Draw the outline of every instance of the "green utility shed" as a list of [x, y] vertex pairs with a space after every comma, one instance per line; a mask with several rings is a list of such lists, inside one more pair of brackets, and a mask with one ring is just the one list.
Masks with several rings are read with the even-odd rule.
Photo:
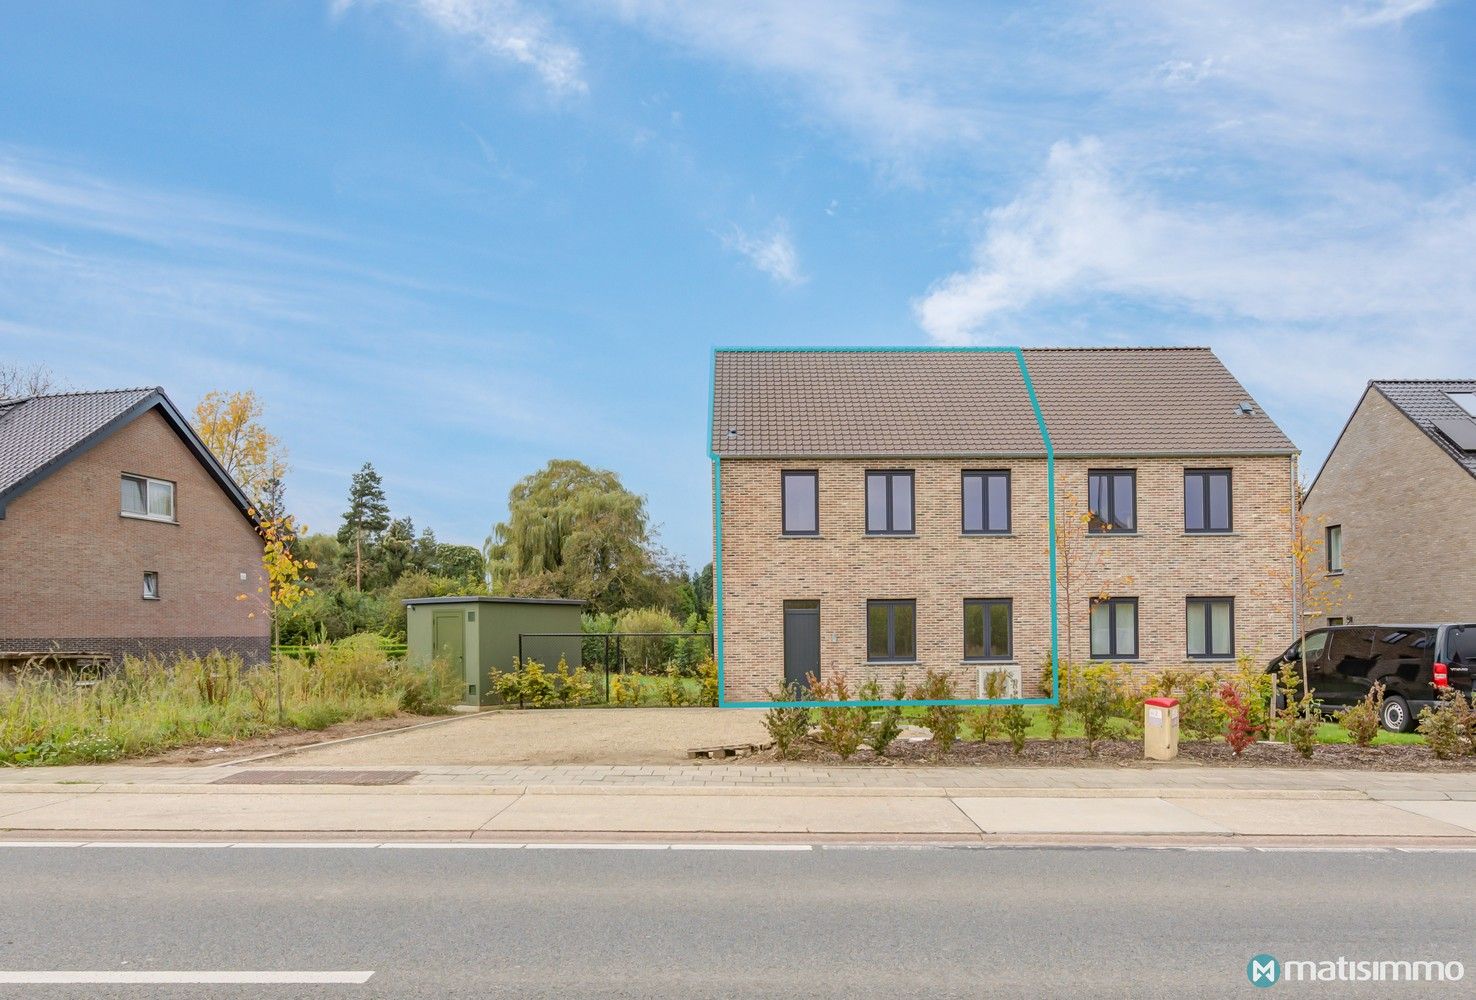
[[541, 661], [551, 671], [561, 655], [572, 669], [581, 665], [581, 613], [585, 602], [577, 600], [483, 596], [454, 596], [403, 600], [407, 613], [407, 655], [418, 660], [444, 659], [464, 676], [463, 705], [480, 706], [498, 701], [492, 687], [492, 670], [509, 671], [519, 654], [519, 637], [524, 636], [524, 656]]

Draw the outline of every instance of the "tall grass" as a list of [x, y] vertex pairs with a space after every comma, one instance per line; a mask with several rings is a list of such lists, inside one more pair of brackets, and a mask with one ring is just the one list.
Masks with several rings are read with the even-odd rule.
[[319, 648], [312, 663], [294, 658], [280, 659], [283, 715], [278, 718], [277, 679], [270, 665], [246, 669], [235, 656], [181, 657], [171, 661], [127, 658], [121, 670], [67, 676], [34, 666], [24, 668], [9, 679], [0, 679], [0, 766], [105, 762], [203, 742], [222, 743], [265, 735], [287, 728], [318, 730], [338, 722], [388, 717], [398, 713], [443, 714], [459, 699], [459, 682], [441, 665], [422, 667], [386, 658], [380, 650], [347, 644]]

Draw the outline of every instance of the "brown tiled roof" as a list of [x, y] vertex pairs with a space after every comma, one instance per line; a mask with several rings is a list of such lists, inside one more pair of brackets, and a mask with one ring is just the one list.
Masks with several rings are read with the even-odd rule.
[[[720, 457], [859, 455], [1044, 455], [1044, 445], [1025, 383], [1014, 353], [973, 350], [730, 350], [715, 352], [711, 448]], [[1290, 453], [1296, 448], [1208, 348], [1027, 349], [1022, 354], [1056, 453], [1100, 455]]]

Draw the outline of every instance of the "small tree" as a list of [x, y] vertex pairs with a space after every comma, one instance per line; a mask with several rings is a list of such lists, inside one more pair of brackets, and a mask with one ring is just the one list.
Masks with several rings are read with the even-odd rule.
[[271, 660], [274, 672], [279, 723], [285, 721], [281, 675], [280, 655], [277, 648], [280, 644], [280, 616], [293, 608], [312, 592], [305, 584], [305, 574], [315, 568], [315, 563], [296, 557], [293, 544], [299, 535], [307, 531], [306, 525], [297, 525], [292, 514], [282, 514], [263, 520], [257, 520], [257, 512], [253, 507], [249, 512], [263, 541], [262, 574], [255, 595], [239, 594], [237, 601], [255, 601], [258, 610], [251, 611], [247, 616], [254, 619], [259, 612], [267, 615], [271, 624], [272, 649]]
[[[962, 721], [962, 710], [958, 704], [930, 704], [924, 708], [924, 725], [932, 734], [935, 756], [940, 758], [948, 753], [957, 740]], [[957, 700], [952, 678], [946, 673], [928, 670], [922, 683], [913, 690], [913, 699], [951, 702]]]

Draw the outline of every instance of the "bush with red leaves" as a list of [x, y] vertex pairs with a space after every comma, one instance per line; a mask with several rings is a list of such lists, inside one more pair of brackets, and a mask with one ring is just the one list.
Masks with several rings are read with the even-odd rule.
[[1264, 727], [1253, 722], [1251, 708], [1235, 685], [1226, 681], [1220, 688], [1219, 695], [1224, 706], [1227, 718], [1226, 735], [1226, 742], [1237, 756], [1256, 741], [1258, 735]]

